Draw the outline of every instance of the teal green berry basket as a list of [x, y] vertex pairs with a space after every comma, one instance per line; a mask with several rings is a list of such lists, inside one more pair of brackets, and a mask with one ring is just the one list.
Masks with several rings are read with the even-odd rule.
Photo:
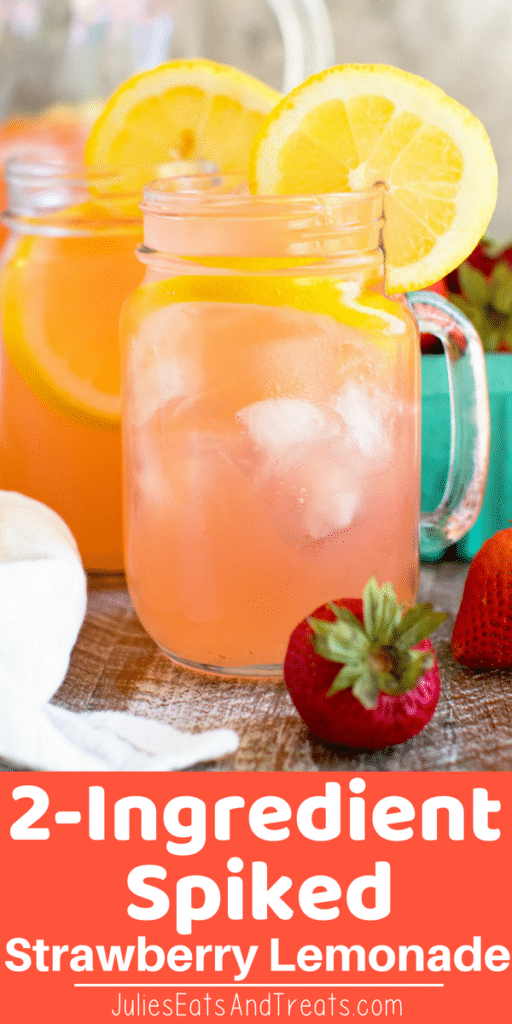
[[[481, 512], [469, 533], [457, 543], [457, 555], [462, 559], [470, 560], [489, 536], [511, 524], [512, 518], [512, 353], [492, 353], [485, 356], [488, 380], [491, 421], [490, 459], [488, 480]], [[448, 383], [445, 355], [427, 355], [421, 358], [422, 382], [422, 476], [421, 503], [422, 511], [431, 511], [438, 506], [443, 495], [448, 472], [450, 427]], [[433, 558], [422, 551], [422, 559], [430, 562]]]

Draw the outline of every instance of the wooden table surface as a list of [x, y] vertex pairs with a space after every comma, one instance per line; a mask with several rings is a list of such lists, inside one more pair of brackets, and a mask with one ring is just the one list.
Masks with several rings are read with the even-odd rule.
[[237, 752], [217, 762], [198, 765], [193, 771], [503, 771], [512, 769], [512, 672], [472, 673], [453, 662], [449, 641], [468, 567], [465, 563], [443, 562], [421, 568], [420, 597], [451, 613], [433, 639], [440, 665], [443, 693], [433, 719], [420, 734], [404, 744], [376, 752], [352, 752], [346, 748], [330, 746], [312, 737], [295, 711], [282, 680], [249, 681], [237, 678], [205, 677], [175, 666], [164, 656], [139, 624], [124, 586], [105, 586], [105, 581], [91, 582], [88, 613], [72, 655], [67, 676], [53, 701], [73, 710], [118, 709], [159, 719], [190, 731], [222, 726], [233, 728], [241, 739]]
[[[448, 612], [449, 617], [432, 638], [441, 671], [442, 692], [436, 713], [426, 728], [409, 742], [377, 752], [358, 752], [326, 744], [311, 735], [300, 719], [281, 679], [252, 680], [206, 676], [173, 665], [144, 631], [135, 614], [125, 587], [115, 580], [90, 580], [87, 616], [71, 656], [68, 673], [52, 702], [77, 711], [114, 709], [154, 718], [191, 732], [218, 727], [231, 727], [239, 735], [239, 750], [221, 760], [195, 766], [190, 771], [512, 771], [512, 672], [473, 673], [454, 662], [449, 641], [469, 564], [446, 561], [422, 567], [419, 597]], [[0, 770], [13, 770], [11, 766], [0, 760]]]

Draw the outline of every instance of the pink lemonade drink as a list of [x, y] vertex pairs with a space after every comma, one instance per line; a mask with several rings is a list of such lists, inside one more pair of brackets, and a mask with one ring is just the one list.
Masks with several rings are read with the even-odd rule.
[[138, 255], [147, 265], [147, 277], [124, 308], [124, 352], [125, 564], [131, 597], [143, 625], [174, 660], [212, 671], [258, 675], [279, 672], [290, 632], [299, 620], [321, 603], [343, 596], [359, 597], [369, 576], [393, 583], [400, 601], [413, 602], [418, 584], [419, 462], [419, 349], [416, 322], [403, 298], [390, 300], [383, 292], [383, 256], [379, 243], [382, 196], [378, 187], [358, 195], [293, 199], [254, 198], [216, 193], [175, 195], [160, 183], [145, 194], [145, 244]]
[[[487, 470], [489, 426], [484, 357], [480, 340], [468, 320], [431, 291], [390, 297], [384, 291], [384, 257], [381, 245], [383, 187], [357, 192], [301, 197], [249, 196], [227, 179], [205, 175], [159, 182], [144, 191], [144, 243], [137, 252], [147, 268], [144, 280], [125, 305], [122, 322], [125, 563], [130, 594], [142, 624], [174, 661], [205, 671], [254, 676], [280, 674], [289, 636], [296, 624], [323, 602], [359, 596], [372, 574], [380, 585], [391, 581], [400, 602], [413, 603], [418, 587], [420, 526], [427, 551], [435, 554], [463, 535], [478, 516]], [[420, 389], [418, 327], [441, 338], [445, 348], [453, 411], [449, 476], [440, 506], [420, 518]]]

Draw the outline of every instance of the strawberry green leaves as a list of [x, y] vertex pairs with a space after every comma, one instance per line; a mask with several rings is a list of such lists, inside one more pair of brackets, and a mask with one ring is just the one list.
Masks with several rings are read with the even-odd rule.
[[375, 708], [381, 692], [394, 696], [414, 689], [420, 678], [434, 663], [429, 651], [412, 650], [413, 646], [426, 639], [446, 618], [446, 613], [435, 612], [430, 604], [421, 604], [406, 610], [398, 602], [392, 586], [387, 582], [381, 589], [373, 576], [365, 586], [362, 599], [363, 623], [347, 608], [332, 604], [328, 606], [335, 616], [334, 622], [311, 617], [307, 621], [313, 633], [313, 646], [316, 653], [328, 661], [341, 663], [342, 667], [333, 680], [326, 696], [332, 696], [342, 690], [349, 689], [365, 708]]
[[450, 293], [448, 297], [453, 304], [457, 306], [472, 323], [480, 336], [485, 351], [491, 352], [500, 351], [512, 351], [512, 270], [507, 261], [498, 257], [488, 275], [467, 261], [460, 265], [456, 272], [460, 293]]
[[373, 578], [364, 589], [364, 598], [345, 598], [320, 606], [307, 618], [301, 620], [290, 635], [283, 668], [284, 680], [293, 703], [312, 734], [329, 743], [342, 744], [351, 748], [373, 750], [405, 742], [422, 730], [434, 714], [440, 694], [440, 678], [433, 647], [428, 639], [421, 640], [411, 650], [408, 646], [411, 638], [424, 635], [439, 624], [445, 616], [424, 605], [417, 610], [400, 607], [389, 583], [380, 589]]

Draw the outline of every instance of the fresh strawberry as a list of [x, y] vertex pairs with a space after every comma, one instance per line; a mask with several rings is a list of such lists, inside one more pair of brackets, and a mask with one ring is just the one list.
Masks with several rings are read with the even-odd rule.
[[322, 606], [296, 627], [290, 638], [284, 664], [284, 679], [296, 708], [312, 733], [325, 741], [357, 748], [376, 749], [405, 741], [420, 731], [432, 717], [439, 698], [440, 679], [433, 649], [426, 637], [446, 619], [446, 614], [433, 612], [431, 605], [425, 604], [404, 611], [404, 606], [399, 606], [392, 585], [387, 583], [380, 589], [373, 577], [364, 588], [362, 599], [346, 599]]
[[468, 573], [461, 603], [454, 627], [452, 639], [452, 649], [454, 657], [457, 661], [473, 669], [489, 669], [493, 668], [512, 669], [512, 528], [505, 528], [487, 539], [474, 557]]
[[492, 270], [497, 258], [496, 245], [491, 239], [484, 237], [477, 245], [467, 259], [469, 263], [487, 277], [491, 274]]
[[501, 247], [489, 239], [484, 238], [470, 255], [457, 269], [447, 276], [449, 292], [448, 299], [461, 310], [473, 324], [481, 339], [485, 352], [512, 352], [512, 247]]
[[512, 246], [510, 245], [502, 250], [499, 255], [499, 260], [504, 261], [508, 264], [508, 266], [512, 268]]
[[[464, 262], [469, 264], [481, 273], [487, 278], [490, 276], [494, 265], [497, 259], [495, 243], [490, 239], [484, 237], [477, 245]], [[453, 294], [461, 293], [461, 289], [458, 277], [458, 268], [448, 274], [446, 280], [449, 292]]]
[[447, 298], [448, 294], [448, 288], [444, 278], [428, 286], [427, 290], [431, 290], [444, 297]]

